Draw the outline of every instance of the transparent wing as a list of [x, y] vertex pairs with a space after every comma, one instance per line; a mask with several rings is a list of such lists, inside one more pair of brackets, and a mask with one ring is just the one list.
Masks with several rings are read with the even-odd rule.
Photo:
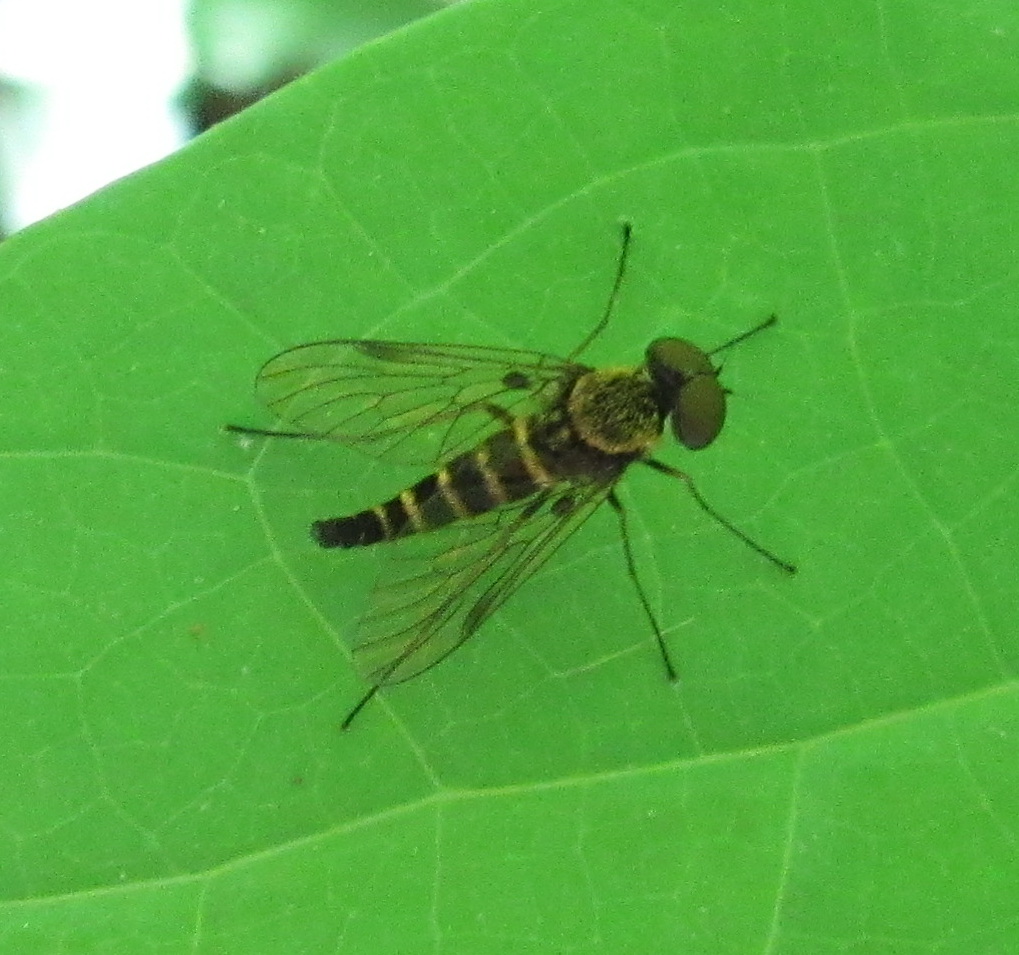
[[538, 352], [465, 345], [434, 345], [365, 340], [334, 340], [298, 346], [274, 356], [259, 370], [255, 392], [268, 409], [304, 435], [335, 440], [391, 459], [411, 463], [435, 463], [472, 446], [496, 427], [498, 408], [516, 415], [532, 413], [553, 397], [578, 373], [578, 366]]
[[387, 579], [381, 579], [372, 595], [371, 608], [361, 622], [362, 640], [353, 652], [358, 671], [376, 687], [406, 681], [432, 667], [468, 639], [499, 606], [550, 557], [563, 541], [576, 531], [607, 497], [615, 481], [605, 483], [565, 484], [539, 492], [530, 498], [440, 531], [407, 537], [392, 545]]

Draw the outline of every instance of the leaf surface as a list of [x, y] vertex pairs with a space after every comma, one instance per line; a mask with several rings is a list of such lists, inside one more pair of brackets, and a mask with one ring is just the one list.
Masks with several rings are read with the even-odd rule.
[[[172, 157], [4, 243], [0, 250], [0, 477], [3, 487], [0, 775], [0, 944], [19, 952], [410, 952], [1003, 953], [1018, 949], [1017, 473], [1019, 13], [1003, 1], [939, 12], [927, 4], [792, 5], [504, 1], [454, 8], [301, 80]], [[801, 569], [788, 580], [701, 514], [682, 488], [651, 472], [628, 475], [625, 488], [641, 570], [682, 674], [669, 686], [625, 571], [612, 514], [600, 513], [462, 650], [418, 680], [383, 693], [345, 735], [336, 727], [362, 689], [348, 661], [352, 626], [373, 580], [373, 553], [318, 553], [306, 536], [310, 522], [380, 501], [420, 476], [323, 443], [244, 444], [220, 432], [225, 422], [270, 426], [251, 396], [255, 370], [281, 347], [336, 336], [467, 342], [566, 354], [597, 319], [611, 283], [621, 218], [635, 223], [631, 264], [611, 327], [586, 357], [605, 364], [637, 363], [651, 338], [677, 334], [710, 348], [775, 311], [779, 326], [724, 356], [731, 416], [718, 442], [696, 455], [663, 449], [721, 512]]]

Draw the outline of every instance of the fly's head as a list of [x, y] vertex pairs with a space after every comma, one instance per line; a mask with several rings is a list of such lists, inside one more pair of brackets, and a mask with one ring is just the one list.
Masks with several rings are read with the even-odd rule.
[[718, 380], [719, 370], [712, 363], [707, 353], [688, 341], [676, 338], [661, 338], [652, 342], [646, 350], [646, 367], [654, 385], [662, 412], [669, 417], [674, 435], [678, 441], [694, 451], [709, 445], [719, 434], [725, 421], [727, 392]]

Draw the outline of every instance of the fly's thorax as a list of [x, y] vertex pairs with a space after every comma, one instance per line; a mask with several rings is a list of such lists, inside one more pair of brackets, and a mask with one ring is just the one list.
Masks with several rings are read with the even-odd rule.
[[572, 429], [583, 442], [605, 454], [637, 456], [649, 450], [662, 435], [663, 416], [656, 398], [654, 386], [642, 367], [593, 369], [577, 379], [566, 401]]

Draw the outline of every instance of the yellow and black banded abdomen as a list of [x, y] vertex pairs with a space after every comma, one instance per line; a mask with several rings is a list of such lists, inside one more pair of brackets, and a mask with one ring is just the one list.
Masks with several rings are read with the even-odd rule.
[[419, 532], [438, 529], [458, 520], [485, 513], [507, 503], [523, 499], [557, 480], [540, 455], [531, 445], [525, 421], [519, 419], [511, 429], [497, 433], [474, 450], [454, 459], [439, 471], [424, 478], [389, 501], [353, 515], [315, 522], [312, 526], [313, 537], [322, 547], [351, 547], [368, 545]]

